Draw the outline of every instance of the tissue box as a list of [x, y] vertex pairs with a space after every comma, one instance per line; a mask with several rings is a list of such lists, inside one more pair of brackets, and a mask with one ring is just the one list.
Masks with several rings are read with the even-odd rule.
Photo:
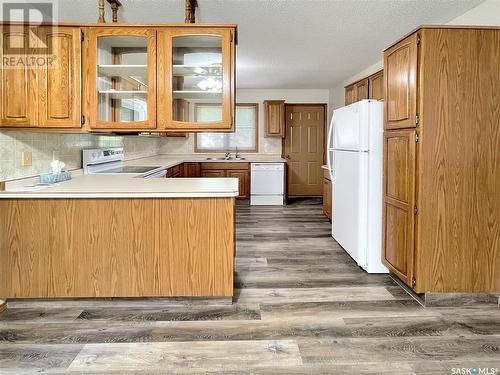
[[58, 174], [50, 174], [40, 175], [40, 183], [45, 184], [52, 184], [69, 180], [71, 180], [71, 173], [69, 172], [62, 172]]

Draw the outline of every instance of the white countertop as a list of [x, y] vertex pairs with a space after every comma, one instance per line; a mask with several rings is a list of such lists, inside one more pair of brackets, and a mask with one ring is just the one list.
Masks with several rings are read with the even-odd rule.
[[[151, 157], [136, 159], [123, 162], [125, 165], [134, 166], [157, 166], [167, 168], [169, 168], [181, 163], [190, 162], [208, 162], [213, 163], [217, 162], [228, 163], [284, 163], [286, 160], [277, 155], [252, 155], [244, 154], [244, 160], [206, 160], [210, 157], [221, 157], [224, 155], [202, 154], [198, 154], [194, 155], [190, 154], [180, 154], [178, 155], [171, 154], [167, 155], [159, 155]], [[233, 152], [232, 156], [234, 156]]]
[[[31, 182], [18, 181], [14, 184], [7, 184], [6, 192], [0, 192], [0, 199], [17, 199], [22, 198], [31, 199], [100, 198], [169, 198], [234, 197], [238, 196], [238, 179], [234, 178], [152, 178], [148, 179], [140, 178], [141, 174], [105, 174], [83, 175], [77, 171], [73, 173], [73, 179], [34, 191], [24, 187]], [[280, 162], [285, 162], [285, 160], [273, 155], [268, 156], [260, 155], [249, 156], [245, 155], [246, 160], [207, 160], [206, 158], [213, 155], [158, 155], [152, 157], [137, 159], [123, 162], [129, 166], [154, 166], [168, 168], [186, 162]]]

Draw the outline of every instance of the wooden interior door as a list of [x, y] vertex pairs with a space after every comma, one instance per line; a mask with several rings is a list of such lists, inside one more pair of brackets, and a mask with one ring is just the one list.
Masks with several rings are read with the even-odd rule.
[[41, 38], [49, 50], [48, 57], [54, 56], [54, 60], [51, 66], [46, 66], [40, 70], [39, 85], [39, 125], [43, 127], [81, 127], [81, 32], [80, 28], [66, 27], [44, 27], [41, 31]]
[[385, 129], [394, 129], [411, 128], [416, 126], [417, 102], [417, 50], [418, 36], [416, 33], [408, 37], [389, 49], [384, 54], [384, 78], [386, 98], [385, 99]]
[[323, 158], [325, 123], [325, 105], [304, 105], [296, 104], [294, 105], [286, 105], [286, 137], [284, 141], [284, 154], [287, 160], [288, 166], [287, 183], [289, 196], [321, 196], [323, 192], [323, 173], [321, 167], [323, 162]]
[[3, 65], [0, 71], [1, 73], [0, 81], [1, 85], [0, 94], [0, 126], [11, 127], [25, 127], [36, 126], [37, 118], [37, 94], [36, 80], [37, 70], [25, 64], [15, 63], [20, 60], [29, 59], [31, 54], [30, 47], [34, 42], [30, 39], [37, 36], [30, 34], [27, 28], [19, 27], [4, 27], [1, 32], [1, 38], [0, 55]]
[[412, 130], [392, 131], [384, 133], [384, 187], [383, 252], [383, 261], [386, 266], [408, 285], [412, 287], [412, 279], [414, 275], [414, 221], [415, 195], [416, 131]]

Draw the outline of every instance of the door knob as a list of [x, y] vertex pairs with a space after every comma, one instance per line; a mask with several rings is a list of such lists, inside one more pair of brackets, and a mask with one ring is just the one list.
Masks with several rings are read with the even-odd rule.
[[286, 157], [284, 157], [288, 160], [290, 160], [290, 155], [286, 155]]

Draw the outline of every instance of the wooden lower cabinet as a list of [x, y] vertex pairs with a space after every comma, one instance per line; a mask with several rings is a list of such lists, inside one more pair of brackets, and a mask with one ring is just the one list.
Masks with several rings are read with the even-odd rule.
[[384, 162], [385, 168], [384, 191], [384, 206], [383, 255], [384, 263], [401, 279], [408, 285], [413, 285], [414, 226], [415, 188], [415, 170], [416, 154], [415, 139], [416, 133], [414, 129], [407, 130], [386, 132], [384, 136]]
[[331, 220], [332, 218], [332, 183], [329, 176], [328, 171], [324, 170], [323, 185], [323, 212], [326, 217]]
[[217, 178], [226, 177], [226, 171], [224, 170], [202, 170], [201, 175], [203, 177], [213, 177]]
[[183, 164], [184, 177], [200, 177], [201, 175], [201, 168], [200, 163], [192, 162], [188, 162]]
[[447, 27], [423, 27], [385, 51], [385, 88], [386, 96], [384, 148], [383, 227], [383, 263], [398, 277], [417, 293], [500, 293], [500, 156], [498, 89], [500, 85], [500, 75], [495, 67], [500, 67], [500, 29]]
[[234, 178], [238, 178], [239, 182], [239, 193], [238, 198], [249, 198], [250, 194], [249, 189], [250, 187], [249, 174], [248, 170], [227, 170], [226, 173], [226, 177]]
[[224, 177], [239, 178], [239, 193], [238, 198], [243, 199], [248, 199], [250, 196], [250, 178], [249, 163], [243, 163], [222, 162], [218, 163], [201, 163], [201, 177]]
[[173, 167], [167, 169], [167, 172], [166, 177], [170, 178], [171, 177], [175, 178], [178, 177], [184, 177], [184, 165], [182, 162], [181, 164], [173, 166]]
[[229, 297], [233, 296], [234, 258], [234, 198], [196, 198], [104, 199], [0, 199], [0, 299], [15, 298], [171, 297]]

